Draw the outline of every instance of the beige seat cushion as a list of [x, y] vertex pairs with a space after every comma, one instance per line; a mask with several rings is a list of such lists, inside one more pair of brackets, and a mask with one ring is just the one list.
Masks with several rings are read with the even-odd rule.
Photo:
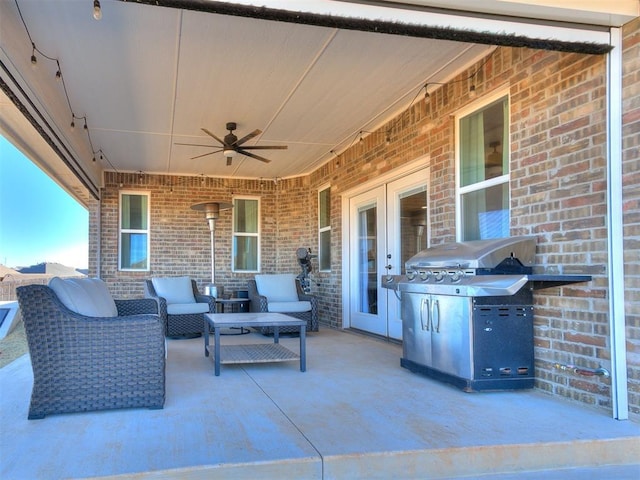
[[261, 295], [267, 297], [269, 303], [274, 302], [297, 302], [299, 301], [294, 274], [270, 274], [268, 275], [256, 275], [255, 278], [257, 291]]
[[209, 303], [188, 303], [186, 304], [167, 304], [167, 313], [171, 315], [196, 314], [199, 313], [209, 313]]
[[59, 300], [70, 310], [85, 316], [94, 317], [117, 317], [118, 313], [116, 305], [106, 285], [102, 280], [95, 278], [71, 278], [63, 279], [58, 277], [54, 277], [49, 281], [49, 286], [56, 294]]
[[152, 278], [152, 283], [157, 295], [165, 299], [168, 305], [171, 304], [191, 304], [195, 303], [192, 284], [190, 278], [185, 276], [179, 277], [172, 277]]
[[278, 313], [290, 313], [307, 312], [311, 310], [311, 303], [308, 301], [296, 301], [294, 302], [268, 302], [268, 311]]

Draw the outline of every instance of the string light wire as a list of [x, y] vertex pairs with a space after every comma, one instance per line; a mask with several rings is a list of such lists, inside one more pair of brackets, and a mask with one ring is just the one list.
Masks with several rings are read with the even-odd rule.
[[101, 148], [96, 150], [94, 147], [87, 121], [87, 116], [78, 116], [75, 114], [71, 104], [70, 98], [59, 59], [48, 55], [38, 48], [32, 37], [17, 0], [14, 0], [19, 15], [27, 35], [32, 47], [31, 63], [36, 67], [37, 61], [36, 53], [48, 60], [56, 63], [57, 68], [55, 76], [56, 80], [62, 84], [63, 90], [68, 107], [71, 113], [71, 119], [70, 128], [73, 130], [75, 126], [75, 120], [84, 120], [83, 129], [86, 131], [88, 140], [93, 156], [93, 161], [95, 161], [95, 155], [100, 154], [101, 159], [105, 159], [114, 170], [117, 171]]
[[[470, 75], [464, 78], [444, 83], [440, 82], [427, 82], [417, 90], [415, 95], [405, 110], [405, 111], [413, 106], [421, 92], [424, 90], [424, 94], [425, 100], [429, 98], [428, 86], [433, 85], [443, 85], [455, 84], [468, 81], [476, 77], [490, 59], [490, 54], [484, 60]], [[400, 120], [401, 114], [394, 119], [389, 127], [383, 131], [374, 131], [374, 132], [363, 130], [357, 132], [345, 150], [347, 150], [353, 146], [357, 142], [355, 141], [363, 142], [362, 134], [385, 134], [387, 144], [390, 144], [391, 133], [396, 125]], [[476, 88], [474, 84], [471, 84], [469, 91], [470, 97], [474, 97], [476, 93]], [[340, 156], [336, 153], [337, 145], [328, 152], [333, 156]]]

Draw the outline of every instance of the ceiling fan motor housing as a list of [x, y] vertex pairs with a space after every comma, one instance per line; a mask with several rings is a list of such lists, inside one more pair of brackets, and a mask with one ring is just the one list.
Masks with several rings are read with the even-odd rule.
[[226, 128], [231, 132], [225, 136], [224, 139], [224, 143], [228, 146], [232, 146], [238, 141], [237, 136], [233, 134], [233, 130], [235, 130], [237, 126], [235, 122], [229, 122], [226, 124]]

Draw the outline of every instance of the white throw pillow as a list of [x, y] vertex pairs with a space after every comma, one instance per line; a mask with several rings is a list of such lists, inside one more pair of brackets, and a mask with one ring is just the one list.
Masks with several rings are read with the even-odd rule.
[[95, 278], [71, 278], [63, 279], [58, 277], [54, 277], [49, 281], [49, 286], [56, 294], [61, 302], [70, 310], [83, 315], [93, 317], [113, 317], [118, 316], [117, 307], [106, 285], [102, 280]]
[[168, 304], [180, 304], [195, 303], [195, 298], [193, 293], [193, 289], [190, 277], [182, 276], [184, 277], [174, 277], [152, 278], [152, 283], [157, 295], [164, 298]]
[[260, 295], [266, 296], [269, 302], [295, 302], [299, 301], [294, 274], [271, 274], [269, 275], [256, 275], [255, 278], [257, 289]]

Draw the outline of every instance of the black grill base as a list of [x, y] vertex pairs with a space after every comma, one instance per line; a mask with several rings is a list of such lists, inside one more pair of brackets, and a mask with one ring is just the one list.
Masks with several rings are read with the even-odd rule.
[[534, 377], [525, 377], [519, 378], [515, 377], [484, 379], [474, 379], [464, 378], [443, 372], [438, 370], [412, 361], [405, 358], [401, 358], [400, 365], [412, 372], [421, 374], [444, 383], [452, 385], [466, 392], [494, 391], [505, 390], [530, 389], [534, 387]]

